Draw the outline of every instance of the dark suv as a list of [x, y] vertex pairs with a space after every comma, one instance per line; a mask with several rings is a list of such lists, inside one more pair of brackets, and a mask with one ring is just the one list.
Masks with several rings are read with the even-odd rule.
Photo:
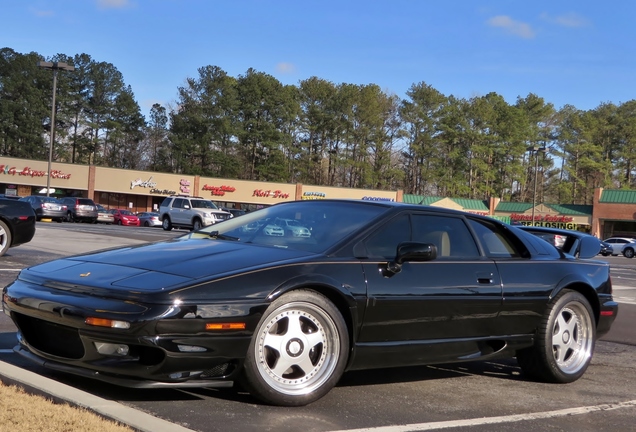
[[96, 222], [98, 215], [97, 207], [93, 200], [88, 198], [74, 197], [67, 197], [59, 199], [67, 208], [66, 220], [69, 222], [75, 222], [84, 221], [92, 223]]
[[232, 217], [231, 213], [219, 209], [212, 201], [200, 197], [180, 196], [171, 196], [165, 198], [160, 207], [159, 211], [163, 229], [170, 230], [174, 227], [183, 227], [198, 230], [205, 226], [220, 222]]

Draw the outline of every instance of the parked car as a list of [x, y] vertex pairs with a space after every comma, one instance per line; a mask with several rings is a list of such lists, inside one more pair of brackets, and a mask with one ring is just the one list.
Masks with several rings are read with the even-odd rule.
[[126, 226], [140, 226], [140, 222], [138, 216], [133, 213], [129, 210], [125, 209], [111, 209], [110, 212], [113, 215], [115, 224]]
[[[591, 361], [596, 339], [609, 332], [619, 306], [613, 299], [609, 263], [590, 259], [598, 253], [598, 244], [582, 236], [577, 258], [524, 231], [487, 217], [439, 208], [391, 202], [332, 200], [308, 200], [282, 203], [164, 241], [70, 257], [26, 268], [3, 290], [3, 306], [19, 329], [17, 352], [49, 368], [115, 384], [136, 387], [226, 387], [238, 379], [251, 394], [273, 405], [298, 406], [314, 402], [329, 392], [346, 370], [352, 370], [515, 357], [525, 375], [546, 382], [567, 383], [581, 378]], [[263, 226], [277, 218], [316, 222], [311, 237], [270, 236], [262, 230], [245, 230], [251, 224]]]
[[114, 215], [108, 210], [100, 204], [96, 204], [97, 213], [98, 215], [96, 221], [97, 223], [112, 224], [114, 223], [115, 219], [114, 220]]
[[270, 222], [269, 220], [258, 220], [244, 225], [240, 227], [241, 232], [246, 233], [261, 233], [264, 235], [270, 236], [281, 237], [285, 235], [285, 232], [283, 228]]
[[231, 217], [236, 217], [241, 216], [247, 213], [246, 210], [231, 208], [221, 207], [221, 210], [225, 211], [231, 214], [233, 216]]
[[66, 218], [67, 210], [67, 206], [57, 199], [57, 198], [49, 196], [31, 195], [32, 196], [23, 197], [19, 200], [29, 203], [34, 211], [36, 216], [36, 220], [39, 221], [43, 218], [50, 219], [61, 222]]
[[159, 213], [155, 212], [142, 212], [137, 215], [140, 221], [140, 225], [147, 227], [162, 227], [162, 222]]
[[565, 253], [578, 257], [584, 242], [590, 245], [585, 247], [597, 250], [594, 256], [601, 251], [601, 241], [597, 238], [589, 234], [577, 231], [556, 229], [546, 227], [526, 226], [521, 225], [515, 227], [543, 239]]
[[628, 258], [633, 258], [636, 250], [636, 239], [627, 237], [612, 237], [604, 240], [604, 242], [610, 244], [612, 248], [612, 255], [616, 256], [621, 254]]
[[36, 216], [30, 204], [19, 200], [0, 198], [0, 256], [2, 256], [11, 248], [31, 241], [35, 233]]
[[611, 244], [604, 241], [601, 241], [601, 248], [599, 253], [603, 256], [607, 256], [612, 255], [612, 246]]
[[96, 205], [92, 199], [76, 197], [66, 197], [59, 200], [67, 206], [67, 213], [66, 220], [69, 222], [79, 222], [83, 221], [93, 223], [97, 221], [98, 214]]
[[283, 228], [278, 225], [267, 223], [269, 224], [265, 224], [262, 230], [263, 234], [270, 236], [281, 237], [285, 235], [285, 232]]
[[170, 230], [174, 227], [189, 228], [194, 230], [198, 230], [205, 226], [211, 225], [231, 218], [231, 214], [218, 208], [212, 201], [200, 197], [180, 196], [173, 195], [164, 199], [160, 206], [159, 212], [162, 224], [164, 230]]
[[12, 195], [0, 194], [0, 198], [4, 198], [8, 199], [17, 200], [21, 199], [21, 197], [16, 195]]
[[300, 222], [294, 219], [278, 218], [272, 223], [283, 228], [286, 235], [297, 237], [311, 237], [311, 231], [300, 223]]

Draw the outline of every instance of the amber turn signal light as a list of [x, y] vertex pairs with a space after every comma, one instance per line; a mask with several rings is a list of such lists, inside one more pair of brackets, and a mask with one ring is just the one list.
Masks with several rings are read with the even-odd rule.
[[88, 325], [106, 327], [111, 328], [115, 328], [126, 329], [130, 328], [130, 323], [125, 321], [113, 320], [101, 318], [91, 317], [87, 317], [84, 322]]
[[245, 323], [207, 323], [206, 326], [206, 330], [243, 330], [247, 327]]

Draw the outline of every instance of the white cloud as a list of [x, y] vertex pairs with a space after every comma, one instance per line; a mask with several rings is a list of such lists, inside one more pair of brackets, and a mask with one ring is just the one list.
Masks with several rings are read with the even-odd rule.
[[28, 9], [35, 15], [40, 17], [44, 17], [53, 16], [54, 14], [55, 13], [51, 10], [42, 10], [31, 7], [31, 8]]
[[276, 69], [279, 73], [288, 74], [294, 73], [296, 70], [296, 66], [291, 63], [281, 62], [276, 65]]
[[579, 27], [583, 27], [589, 25], [589, 21], [580, 15], [573, 12], [553, 17], [545, 13], [541, 14], [541, 18], [544, 20], [561, 26], [575, 28]]
[[97, 0], [97, 3], [100, 8], [105, 9], [112, 9], [123, 8], [129, 6], [130, 4], [129, 0]]
[[529, 24], [519, 21], [513, 20], [510, 16], [500, 15], [490, 18], [487, 22], [487, 24], [493, 27], [498, 27], [504, 29], [507, 33], [524, 38], [525, 39], [530, 39], [535, 37], [535, 33]]

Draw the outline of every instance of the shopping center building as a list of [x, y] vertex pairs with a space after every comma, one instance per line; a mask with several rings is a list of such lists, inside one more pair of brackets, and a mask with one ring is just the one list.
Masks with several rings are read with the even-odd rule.
[[[134, 212], [157, 210], [165, 197], [176, 194], [205, 197], [224, 207], [253, 210], [257, 208], [287, 201], [313, 199], [354, 199], [380, 201], [392, 201], [454, 209], [494, 217], [507, 222], [584, 231], [602, 238], [618, 235], [627, 236], [636, 236], [636, 190], [595, 190], [593, 205], [576, 205], [539, 203], [534, 206], [528, 203], [503, 202], [496, 198], [481, 200], [403, 194], [401, 190], [390, 191], [305, 185], [298, 183], [279, 183], [224, 179], [200, 176], [163, 173], [51, 162], [50, 195], [58, 197], [73, 196], [90, 198], [107, 208], [127, 208]], [[0, 194], [23, 196], [46, 194], [48, 162], [44, 161], [0, 157]]]

